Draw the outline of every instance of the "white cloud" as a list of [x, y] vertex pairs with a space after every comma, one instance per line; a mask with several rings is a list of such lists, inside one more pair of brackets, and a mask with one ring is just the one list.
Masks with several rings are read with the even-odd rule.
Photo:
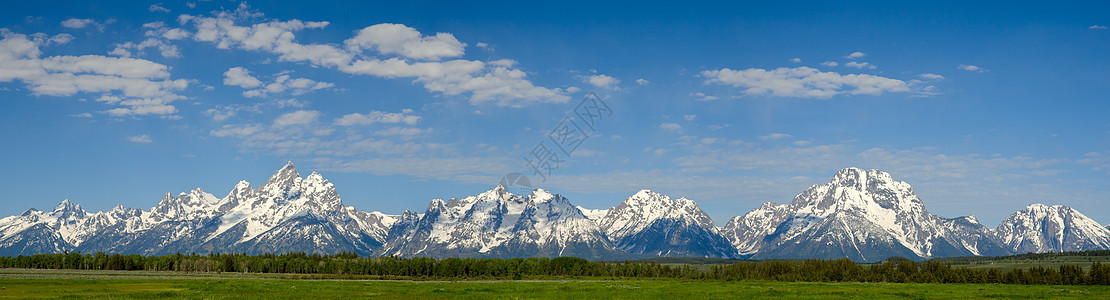
[[683, 128], [678, 124], [674, 123], [663, 123], [659, 125], [659, 128], [669, 131], [679, 131]]
[[821, 63], [822, 66], [833, 67], [835, 67], [839, 65], [837, 62], [831, 61], [826, 61]]
[[397, 54], [408, 58], [430, 60], [439, 60], [443, 58], [458, 57], [463, 55], [466, 44], [460, 42], [450, 33], [438, 33], [433, 36], [424, 36], [416, 29], [400, 24], [383, 23], [367, 27], [361, 30], [353, 37], [344, 42], [351, 51], [357, 53], [364, 49], [373, 49], [382, 54]]
[[430, 129], [411, 128], [405, 127], [392, 127], [387, 129], [376, 131], [374, 135], [385, 136], [396, 136], [409, 137], [427, 134], [432, 130]]
[[262, 126], [257, 124], [241, 125], [233, 125], [229, 124], [223, 126], [219, 129], [213, 130], [209, 133], [213, 136], [220, 137], [235, 137], [244, 138], [252, 136], [263, 131]]
[[732, 70], [727, 68], [718, 70], [708, 70], [701, 72], [701, 76], [707, 78], [706, 83], [729, 85], [743, 89], [742, 93], [749, 95], [767, 95], [781, 97], [826, 98], [841, 94], [853, 95], [880, 95], [884, 92], [910, 92], [909, 84], [903, 81], [879, 76], [864, 74], [853, 74], [843, 75], [833, 72], [824, 72], [808, 67], [797, 68], [781, 68], [770, 70], [754, 68], [742, 70]]
[[846, 68], [847, 67], [852, 67], [862, 69], [866, 68], [867, 69], [876, 69], [876, 66], [868, 62], [856, 62], [852, 61], [854, 62], [849, 62], [845, 63]]
[[636, 80], [636, 83], [639, 85], [646, 85], [650, 83], [651, 82], [647, 80], [642, 78], [640, 78]]
[[236, 86], [244, 88], [251, 89], [261, 86], [263, 82], [249, 74], [248, 70], [242, 67], [234, 67], [229, 69], [223, 74], [225, 78], [224, 77], [223, 84], [230, 86]]
[[789, 61], [793, 63], [800, 63], [802, 60], [799, 58], [791, 58]]
[[161, 33], [161, 37], [170, 40], [178, 40], [187, 38], [191, 36], [189, 32], [179, 28], [173, 28]]
[[367, 114], [354, 113], [345, 115], [335, 120], [335, 124], [341, 126], [367, 125], [377, 123], [404, 123], [409, 125], [413, 125], [419, 122], [421, 118], [420, 116], [412, 115], [412, 110], [407, 110], [400, 113], [391, 113], [379, 111], [372, 111]]
[[92, 114], [87, 112], [86, 113], [82, 113], [76, 114], [71, 115], [71, 116], [81, 118], [91, 118], [92, 116]]
[[[409, 77], [429, 91], [452, 95], [469, 94], [470, 103], [476, 105], [491, 103], [499, 106], [520, 107], [538, 103], [565, 103], [570, 100], [565, 91], [557, 88], [552, 89], [536, 86], [526, 79], [526, 73], [512, 68], [511, 60], [500, 60], [488, 62], [464, 60], [436, 61], [411, 61], [404, 58], [433, 60], [461, 55], [463, 44], [449, 34], [439, 34], [425, 38], [413, 29], [397, 24], [380, 24], [360, 30], [358, 36], [348, 40], [346, 49], [327, 44], [301, 44], [296, 42], [294, 32], [299, 30], [325, 27], [328, 22], [272, 21], [244, 26], [234, 24], [245, 14], [254, 15], [247, 6], [241, 5], [235, 12], [222, 12], [213, 17], [183, 15], [178, 19], [184, 24], [192, 24], [197, 29], [193, 37], [197, 41], [211, 42], [221, 49], [237, 48], [250, 51], [261, 51], [276, 54], [280, 61], [306, 62], [316, 66], [332, 68], [348, 74], [369, 75], [384, 78]], [[361, 52], [366, 47], [403, 56], [383, 60]]]
[[92, 19], [82, 19], [73, 18], [62, 21], [61, 26], [73, 29], [78, 29], [86, 27], [90, 25], [96, 25], [97, 23]]
[[257, 78], [251, 75], [249, 71], [242, 67], [233, 67], [224, 73], [224, 85], [243, 87], [250, 90], [242, 92], [245, 97], [264, 97], [269, 94], [289, 92], [294, 95], [298, 95], [317, 90], [333, 87], [334, 84], [326, 82], [320, 82], [304, 78], [293, 78], [289, 75], [279, 75], [271, 82], [265, 85]]
[[799, 146], [806, 146], [810, 144], [812, 142], [808, 141], [802, 141], [801, 140], [793, 142], [794, 145]]
[[697, 116], [695, 115], [683, 115], [683, 118], [688, 121], [692, 121], [696, 119]]
[[33, 94], [48, 96], [70, 96], [80, 93], [90, 93], [113, 97], [117, 101], [101, 101], [106, 104], [123, 106], [103, 111], [114, 116], [157, 114], [174, 114], [177, 110], [169, 102], [186, 98], [176, 93], [187, 88], [188, 81], [183, 79], [170, 79], [169, 67], [144, 59], [119, 58], [94, 55], [68, 56], [43, 56], [40, 46], [50, 43], [50, 39], [40, 38], [32, 40], [26, 35], [5, 31], [0, 42], [0, 83], [18, 81], [24, 83]]
[[179, 48], [175, 45], [169, 44], [162, 40], [154, 38], [149, 38], [139, 43], [129, 42], [120, 44], [116, 44], [116, 48], [109, 52], [109, 54], [124, 57], [130, 57], [134, 54], [129, 50], [135, 50], [139, 52], [138, 55], [146, 54], [143, 51], [148, 48], [157, 48], [163, 57], [172, 58], [176, 58], [181, 57]]
[[792, 138], [793, 136], [789, 134], [781, 133], [773, 133], [764, 136], [760, 136], [759, 139], [764, 140], [777, 140], [787, 138]]
[[294, 107], [301, 108], [307, 106], [309, 103], [306, 101], [299, 100], [294, 98], [289, 98], [291, 99], [279, 100], [275, 101], [275, 105], [279, 108]]
[[926, 73], [917, 75], [921, 78], [929, 80], [941, 80], [945, 79], [945, 77], [941, 75], [929, 73]]
[[151, 143], [153, 142], [149, 135], [143, 134], [144, 135], [135, 136], [131, 136], [127, 137], [127, 140], [131, 142], [138, 143]]
[[1089, 27], [1088, 27], [1089, 29], [1100, 30], [1105, 30], [1109, 28], [1107, 26], [1099, 25], [1095, 24], [1097, 25], [1092, 25]]
[[862, 52], [857, 51], [845, 56], [845, 58], [850, 59], [857, 59], [866, 56], [866, 54]]
[[284, 114], [274, 120], [273, 126], [278, 128], [293, 125], [302, 125], [312, 123], [316, 121], [320, 114], [318, 111], [306, 110], [301, 110]]
[[619, 89], [618, 85], [621, 81], [618, 79], [607, 75], [601, 74], [597, 74], [599, 75], [588, 76], [584, 78], [584, 82], [588, 83], [598, 88], [611, 89]]
[[166, 8], [161, 6], [161, 3], [157, 3], [159, 4], [152, 4], [148, 9], [149, 11], [154, 12], [170, 12], [170, 10]]
[[697, 92], [690, 95], [701, 99], [698, 100], [706, 101], [710, 101], [719, 99], [719, 97], [710, 95], [707, 95], [702, 92]]
[[957, 68], [963, 70], [973, 72], [985, 72], [989, 70], [987, 70], [978, 66], [972, 65], [966, 65], [962, 64], [957, 67]]

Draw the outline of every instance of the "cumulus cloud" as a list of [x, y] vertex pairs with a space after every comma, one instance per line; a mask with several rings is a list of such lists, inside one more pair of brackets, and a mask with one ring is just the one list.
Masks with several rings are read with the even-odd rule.
[[598, 88], [611, 89], [618, 89], [617, 85], [621, 82], [619, 79], [607, 75], [601, 74], [590, 76], [585, 77], [583, 81], [592, 85]]
[[789, 61], [793, 63], [800, 63], [802, 60], [799, 58], [791, 58]]
[[821, 63], [822, 66], [833, 67], [835, 67], [839, 65], [837, 62], [831, 61], [826, 61]]
[[242, 67], [234, 67], [229, 69], [223, 74], [225, 78], [224, 77], [223, 84], [230, 86], [236, 86], [249, 89], [257, 88], [262, 85], [262, 82], [258, 79], [249, 74], [248, 70]]
[[825, 98], [839, 95], [880, 95], [885, 92], [910, 92], [909, 84], [901, 80], [866, 74], [850, 74], [844, 75], [833, 72], [824, 72], [808, 67], [782, 68], [771, 70], [754, 68], [742, 70], [734, 70], [726, 68], [718, 70], [708, 70], [701, 72], [701, 76], [706, 78], [706, 83], [729, 85], [734, 87], [743, 88], [742, 93], [749, 95], [766, 95], [778, 97]]
[[251, 75], [249, 71], [242, 67], [233, 67], [224, 73], [224, 84], [230, 86], [238, 86], [249, 90], [242, 93], [245, 97], [264, 97], [269, 94], [282, 93], [288, 92], [294, 95], [300, 95], [312, 91], [334, 87], [332, 83], [316, 81], [304, 78], [293, 78], [289, 75], [282, 74], [275, 77], [272, 82], [265, 84], [257, 78]]
[[132, 136], [127, 137], [127, 140], [131, 142], [138, 143], [151, 143], [153, 142], [149, 135], [143, 134], [144, 135]]
[[636, 83], [639, 85], [646, 85], [650, 83], [651, 82], [647, 80], [642, 78], [640, 78], [636, 80]]
[[[247, 14], [253, 14], [244, 4], [234, 12], [220, 12], [211, 17], [183, 15], [178, 20], [183, 24], [192, 24], [197, 30], [192, 36], [194, 40], [213, 43], [217, 48], [228, 49], [234, 47], [242, 50], [267, 52], [277, 55], [280, 61], [304, 62], [321, 67], [333, 68], [344, 73], [389, 78], [411, 78], [429, 91], [452, 95], [469, 94], [469, 102], [476, 105], [492, 103], [499, 106], [520, 107], [538, 103], [564, 103], [570, 100], [564, 89], [538, 87], [527, 79], [526, 73], [513, 67], [512, 60], [481, 61], [461, 59], [438, 61], [445, 58], [462, 56], [464, 45], [447, 32], [425, 37], [414, 29], [400, 24], [379, 24], [365, 28], [343, 43], [347, 47], [338, 47], [331, 44], [302, 44], [297, 42], [294, 33], [301, 30], [326, 27], [328, 22], [280, 21], [276, 20], [244, 26], [236, 25]], [[400, 56], [387, 58], [376, 57], [372, 54]], [[370, 50], [377, 53], [366, 53]]]
[[25, 84], [32, 94], [48, 96], [70, 96], [81, 93], [99, 94], [115, 101], [100, 101], [106, 104], [123, 106], [102, 111], [113, 116], [142, 115], [152, 114], [165, 115], [176, 113], [177, 109], [169, 103], [186, 97], [176, 94], [187, 87], [189, 81], [182, 79], [170, 80], [169, 68], [165, 65], [142, 59], [107, 57], [98, 55], [62, 56], [44, 56], [40, 47], [49, 43], [49, 39], [32, 39], [25, 35], [3, 31], [3, 38], [0, 42], [0, 83], [18, 81]]
[[284, 114], [274, 120], [273, 126], [278, 128], [293, 125], [299, 125], [308, 124], [316, 121], [320, 114], [318, 111], [308, 110], [301, 110]]
[[857, 51], [845, 56], [845, 58], [850, 59], [857, 59], [866, 56], [866, 54], [862, 52]]
[[403, 123], [409, 125], [414, 125], [420, 121], [421, 117], [413, 114], [412, 110], [406, 109], [399, 113], [393, 113], [378, 111], [371, 111], [370, 113], [364, 114], [354, 113], [345, 115], [335, 120], [335, 124], [341, 126], [367, 125], [377, 123]]
[[972, 65], [966, 65], [962, 64], [957, 67], [958, 69], [973, 72], [985, 72], [989, 70], [987, 70], [978, 66]]
[[400, 24], [384, 23], [367, 27], [358, 31], [356, 35], [344, 42], [348, 48], [357, 53], [364, 49], [371, 49], [383, 54], [396, 54], [408, 58], [428, 60], [439, 60], [443, 58], [458, 57], [463, 55], [466, 44], [459, 41], [450, 33], [438, 33], [433, 36], [424, 36], [414, 28]]

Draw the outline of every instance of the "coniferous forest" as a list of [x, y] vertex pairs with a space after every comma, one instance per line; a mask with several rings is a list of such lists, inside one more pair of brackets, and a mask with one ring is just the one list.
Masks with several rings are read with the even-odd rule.
[[320, 274], [337, 275], [331, 278], [422, 279], [495, 279], [506, 280], [564, 278], [632, 279], [735, 281], [943, 283], [1049, 284], [1054, 285], [1110, 285], [1110, 265], [1094, 261], [1088, 269], [1075, 265], [1065, 264], [1055, 268], [1037, 266], [1004, 270], [999, 268], [967, 268], [936, 260], [919, 262], [901, 258], [892, 258], [880, 263], [859, 264], [847, 259], [829, 260], [824, 259], [749, 261], [714, 265], [705, 271], [685, 265], [638, 261], [609, 262], [591, 261], [576, 257], [499, 259], [493, 258], [429, 258], [361, 257], [353, 253], [328, 255], [297, 253], [253, 255], [239, 254], [179, 254], [160, 256], [105, 254], [60, 253], [0, 258], [0, 268], [99, 270], [144, 270], [149, 271]]

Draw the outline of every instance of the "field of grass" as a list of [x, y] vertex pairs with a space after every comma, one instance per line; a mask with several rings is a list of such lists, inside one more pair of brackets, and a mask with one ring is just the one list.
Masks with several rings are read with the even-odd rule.
[[1005, 271], [1016, 268], [1027, 268], [1035, 266], [1058, 269], [1060, 265], [1066, 264], [1079, 266], [1088, 271], [1093, 262], [1097, 261], [1105, 264], [1110, 263], [1110, 256], [1077, 256], [1059, 255], [1039, 258], [1006, 257], [997, 259], [977, 261], [968, 261], [954, 260], [950, 261], [954, 267], [965, 267], [974, 269], [983, 268], [997, 268]]
[[224, 298], [271, 299], [310, 298], [321, 299], [344, 298], [390, 298], [435, 299], [457, 298], [476, 299], [542, 299], [546, 298], [637, 299], [663, 298], [696, 299], [794, 298], [817, 299], [866, 298], [871, 299], [900, 298], [924, 299], [1011, 298], [1038, 299], [1071, 298], [1110, 298], [1110, 286], [1043, 286], [968, 284], [903, 284], [736, 282], [628, 281], [581, 280], [535, 281], [403, 281], [351, 280], [297, 280], [274, 274], [192, 274], [167, 272], [16, 270], [0, 270], [0, 298], [109, 298], [116, 299], [139, 298], [159, 298], [220, 299]]

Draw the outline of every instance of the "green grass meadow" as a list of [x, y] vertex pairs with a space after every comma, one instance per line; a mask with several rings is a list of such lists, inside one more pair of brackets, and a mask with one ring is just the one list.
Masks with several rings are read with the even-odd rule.
[[153, 299], [158, 298], [216, 299], [343, 299], [366, 298], [407, 299], [712, 299], [738, 299], [761, 298], [786, 299], [957, 299], [983, 298], [1006, 299], [1110, 299], [1110, 286], [999, 285], [995, 284], [921, 284], [841, 283], [746, 282], [607, 280], [495, 281], [448, 281], [295, 279], [279, 274], [193, 274], [173, 272], [19, 270], [0, 270], [0, 298], [41, 298]]

